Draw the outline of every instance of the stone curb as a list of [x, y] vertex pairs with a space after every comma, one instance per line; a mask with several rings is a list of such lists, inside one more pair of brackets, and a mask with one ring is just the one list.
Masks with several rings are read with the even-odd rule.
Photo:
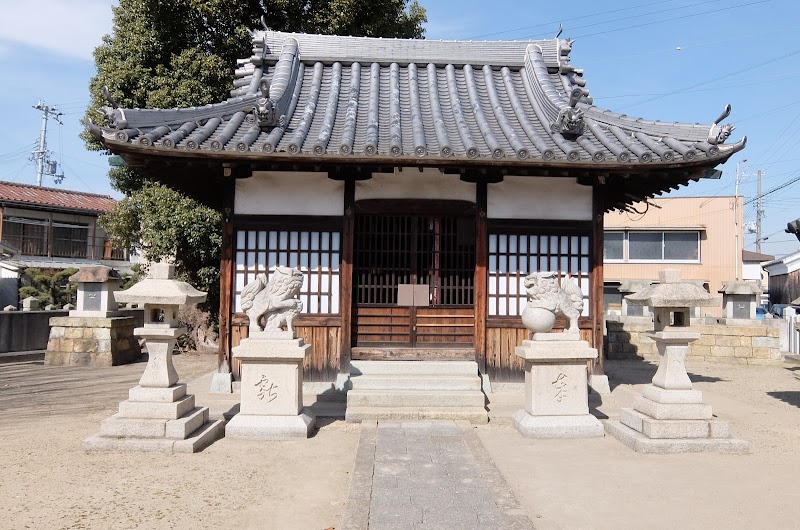
[[366, 420], [361, 423], [361, 433], [352, 473], [350, 479], [350, 485], [346, 504], [341, 526], [341, 530], [362, 530], [368, 528], [370, 511], [376, 445], [377, 421], [370, 421]]

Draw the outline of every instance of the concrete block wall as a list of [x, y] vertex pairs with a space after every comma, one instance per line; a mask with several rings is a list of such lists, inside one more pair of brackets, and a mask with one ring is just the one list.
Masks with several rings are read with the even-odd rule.
[[[745, 364], [775, 364], [783, 362], [780, 347], [780, 328], [776, 325], [757, 323], [750, 325], [704, 324], [692, 325], [691, 329], [702, 336], [690, 345], [690, 351], [687, 359], [704, 360], [710, 362]], [[658, 360], [659, 355], [654, 341], [645, 335], [653, 329], [652, 323], [639, 323], [606, 321], [607, 335], [606, 354], [609, 359], [635, 359]]]

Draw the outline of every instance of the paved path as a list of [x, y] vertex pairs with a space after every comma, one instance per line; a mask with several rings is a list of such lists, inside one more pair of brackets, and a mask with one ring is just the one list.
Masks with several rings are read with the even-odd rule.
[[465, 422], [441, 421], [405, 421], [397, 422], [364, 423], [346, 510], [343, 527], [374, 530], [405, 529], [529, 529], [533, 526], [506, 483], [487, 455], [472, 426]]

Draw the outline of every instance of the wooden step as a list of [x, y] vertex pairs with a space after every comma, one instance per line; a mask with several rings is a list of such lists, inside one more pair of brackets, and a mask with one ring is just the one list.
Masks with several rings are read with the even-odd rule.
[[439, 348], [435, 347], [419, 348], [413, 348], [393, 347], [381, 348], [357, 347], [352, 349], [352, 358], [359, 360], [391, 360], [424, 361], [467, 360], [475, 360], [475, 349], [471, 347], [459, 348]]

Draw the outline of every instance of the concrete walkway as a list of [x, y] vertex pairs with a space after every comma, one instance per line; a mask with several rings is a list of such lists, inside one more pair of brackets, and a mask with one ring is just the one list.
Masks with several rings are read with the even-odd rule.
[[362, 424], [362, 432], [342, 528], [383, 530], [396, 529], [479, 529], [493, 528], [526, 529], [533, 527], [511, 490], [487, 455], [469, 422], [437, 421], [387, 421]]

